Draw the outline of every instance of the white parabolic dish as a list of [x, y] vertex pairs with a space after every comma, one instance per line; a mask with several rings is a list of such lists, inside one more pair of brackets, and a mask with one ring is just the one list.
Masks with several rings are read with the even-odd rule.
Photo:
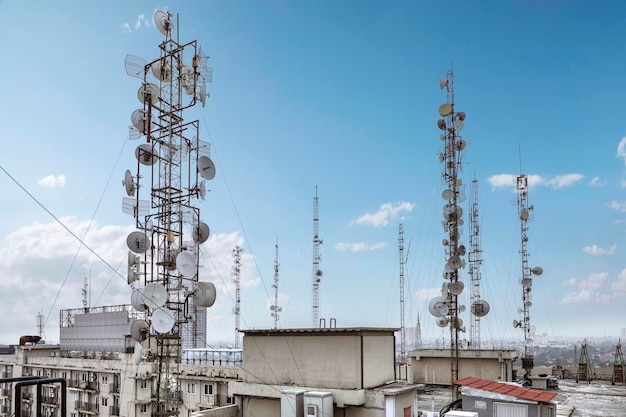
[[152, 315], [152, 326], [155, 331], [162, 334], [171, 331], [175, 323], [174, 312], [166, 308], [158, 308]]

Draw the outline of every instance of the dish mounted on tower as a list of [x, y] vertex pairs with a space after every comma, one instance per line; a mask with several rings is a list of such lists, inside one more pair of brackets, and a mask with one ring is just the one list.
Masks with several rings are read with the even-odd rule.
[[213, 283], [200, 281], [199, 259], [200, 245], [209, 239], [209, 226], [201, 220], [197, 199], [204, 200], [206, 193], [205, 181], [214, 179], [216, 174], [208, 143], [199, 140], [199, 120], [188, 122], [184, 120], [184, 112], [198, 103], [204, 106], [207, 97], [206, 84], [212, 80], [212, 72], [207, 66], [208, 58], [194, 40], [183, 44], [173, 37], [174, 31], [173, 15], [170, 11], [157, 10], [154, 14], [154, 25], [165, 38], [159, 45], [160, 54], [150, 62], [132, 55], [125, 56], [125, 68], [128, 75], [141, 80], [136, 95], [141, 107], [132, 112], [129, 139], [145, 138], [145, 143], [136, 146], [134, 153], [137, 160], [136, 173], [126, 170], [123, 182], [126, 195], [122, 201], [123, 212], [134, 216], [137, 229], [126, 238], [129, 252], [128, 283], [134, 287], [130, 301], [135, 309], [146, 312], [146, 320], [132, 322], [129, 331], [137, 345], [133, 358], [137, 363], [141, 360], [143, 344], [156, 340], [156, 346], [150, 347], [159, 362], [154, 415], [179, 415], [178, 404], [172, 401], [180, 390], [171, 366], [180, 362], [182, 349], [204, 347], [206, 343], [206, 308], [214, 305], [216, 293]]

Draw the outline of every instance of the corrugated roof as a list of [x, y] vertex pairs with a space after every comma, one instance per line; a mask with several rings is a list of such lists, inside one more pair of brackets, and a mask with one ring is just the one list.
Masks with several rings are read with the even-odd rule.
[[548, 402], [555, 398], [558, 393], [552, 392], [547, 392], [542, 390], [520, 387], [520, 386], [498, 382], [472, 377], [467, 377], [460, 380], [454, 381], [453, 384], [475, 388], [491, 392], [512, 396], [517, 398], [539, 402]]

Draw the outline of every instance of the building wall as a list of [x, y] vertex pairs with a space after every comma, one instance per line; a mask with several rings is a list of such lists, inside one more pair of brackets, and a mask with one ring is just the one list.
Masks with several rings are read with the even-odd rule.
[[363, 337], [363, 364], [364, 372], [363, 377], [364, 379], [362, 388], [367, 388], [379, 386], [387, 382], [395, 379], [395, 341], [394, 337], [388, 337], [364, 334]]

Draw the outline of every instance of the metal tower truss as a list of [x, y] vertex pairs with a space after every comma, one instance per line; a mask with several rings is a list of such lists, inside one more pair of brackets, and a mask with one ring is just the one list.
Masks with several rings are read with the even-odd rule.
[[278, 247], [278, 237], [277, 239], [275, 249], [274, 272], [274, 283], [272, 286], [274, 289], [274, 303], [270, 306], [271, 314], [273, 318], [274, 324], [274, 329], [278, 328], [279, 317], [283, 307], [280, 307], [278, 302], [279, 298], [278, 284], [279, 278], [279, 270]]
[[399, 265], [400, 287], [400, 333], [401, 337], [400, 346], [400, 359], [399, 363], [405, 364], [407, 360], [406, 355], [406, 340], [405, 317], [404, 292], [404, 266], [406, 262], [404, 251], [404, 237], [403, 224], [399, 224], [399, 231], [398, 245], [399, 249]]
[[[464, 268], [466, 249], [459, 241], [462, 233], [462, 210], [459, 204], [465, 200], [464, 186], [459, 174], [462, 167], [462, 153], [466, 145], [459, 132], [464, 128], [465, 112], [456, 112], [454, 100], [454, 86], [453, 71], [449, 69], [445, 79], [440, 79], [440, 89], [446, 89], [447, 101], [439, 107], [439, 114], [442, 118], [438, 120], [437, 125], [442, 132], [440, 136], [443, 146], [438, 159], [443, 165], [442, 177], [446, 185], [441, 197], [447, 202], [443, 207], [443, 227], [446, 237], [442, 242], [445, 248], [446, 261], [443, 274], [444, 282], [442, 289], [442, 296], [433, 298], [429, 303], [429, 312], [437, 317], [437, 325], [442, 328], [449, 327], [450, 333], [451, 373], [451, 381], [459, 380], [459, 333], [466, 331], [459, 314], [464, 308], [458, 304], [458, 297], [463, 291], [464, 285], [459, 276], [459, 269]], [[460, 395], [458, 389], [454, 389], [454, 399], [458, 399]]]
[[478, 182], [475, 176], [472, 181], [470, 195], [469, 230], [470, 228], [469, 243], [470, 249], [468, 254], [469, 272], [471, 283], [471, 291], [470, 298], [472, 306], [472, 319], [470, 327], [470, 341], [473, 349], [477, 350], [481, 349], [480, 318], [485, 314], [481, 314], [484, 309], [478, 309], [477, 306], [484, 306], [486, 302], [481, 302], [481, 273], [480, 268], [482, 264], [482, 252], [480, 234], [478, 207]]
[[233, 275], [233, 279], [232, 281], [235, 285], [236, 292], [235, 301], [235, 306], [233, 309], [233, 313], [235, 316], [235, 340], [234, 347], [239, 349], [239, 335], [240, 325], [241, 303], [240, 295], [241, 269], [241, 254], [243, 250], [241, 247], [237, 246], [232, 250], [234, 261], [234, 263], [232, 271]]
[[319, 293], [319, 289], [321, 278], [323, 274], [319, 267], [321, 262], [320, 247], [323, 241], [319, 236], [319, 199], [317, 193], [317, 185], [316, 188], [316, 193], [314, 198], [313, 213], [313, 249], [312, 298], [312, 328], [320, 328], [320, 316]]
[[150, 62], [129, 54], [125, 60], [127, 74], [143, 81], [136, 95], [143, 106], [132, 113], [129, 139], [145, 138], [144, 142], [136, 147], [137, 169], [135, 175], [127, 171], [123, 182], [128, 196], [123, 199], [123, 211], [134, 216], [137, 230], [128, 236], [128, 282], [133, 289], [132, 304], [135, 309], [146, 312], [146, 320], [137, 320], [131, 324], [130, 334], [136, 343], [134, 359], [137, 363], [141, 360], [141, 350], [149, 343], [148, 332], [152, 329], [157, 346], [148, 346], [158, 361], [156, 400], [153, 404], [152, 414], [156, 416], [178, 415], [182, 397], [177, 376], [183, 348], [205, 347], [206, 341], [206, 307], [211, 307], [215, 300], [215, 288], [212, 283], [199, 281], [200, 247], [209, 237], [209, 226], [201, 221], [198, 200], [205, 200], [205, 180], [212, 180], [215, 175], [215, 167], [209, 156], [209, 144], [199, 140], [199, 121], [184, 122], [183, 111], [200, 103], [204, 105], [207, 96], [205, 83], [211, 81], [211, 72], [207, 66], [208, 58], [194, 41], [183, 44], [173, 38], [174, 28], [172, 12], [157, 10], [154, 14], [154, 25], [166, 39], [159, 44], [160, 56]]

